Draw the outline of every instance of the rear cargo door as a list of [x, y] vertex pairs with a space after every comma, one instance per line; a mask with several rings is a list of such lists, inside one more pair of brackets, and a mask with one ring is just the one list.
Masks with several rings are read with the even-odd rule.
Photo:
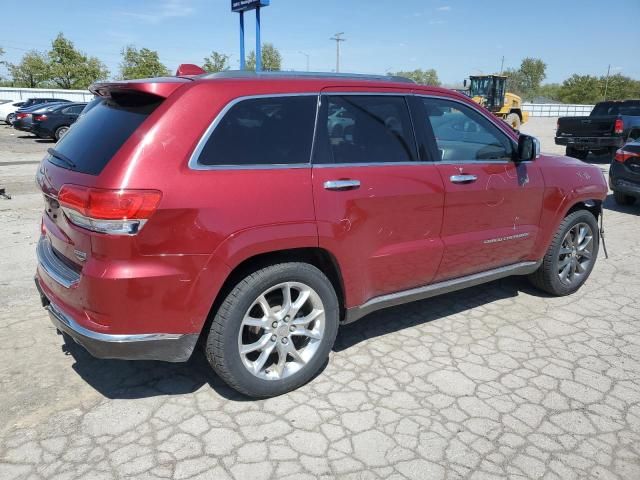
[[51, 146], [41, 164], [36, 178], [44, 196], [43, 228], [54, 252], [66, 263], [70, 263], [80, 270], [84, 258], [91, 250], [91, 237], [89, 232], [71, 224], [58, 204], [58, 194], [63, 185], [74, 185], [84, 187], [91, 187], [95, 185], [102, 171], [143, 122], [147, 119], [163, 100], [160, 96], [133, 93], [129, 95], [120, 95], [117, 99], [105, 98], [85, 116], [57, 143]]

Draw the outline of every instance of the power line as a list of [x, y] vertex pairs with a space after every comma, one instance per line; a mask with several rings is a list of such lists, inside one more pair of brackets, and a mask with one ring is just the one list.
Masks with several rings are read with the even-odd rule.
[[336, 73], [339, 73], [340, 69], [340, 42], [343, 42], [347, 40], [341, 37], [344, 35], [344, 32], [339, 32], [341, 33], [337, 33], [332, 37], [329, 39], [336, 42]]

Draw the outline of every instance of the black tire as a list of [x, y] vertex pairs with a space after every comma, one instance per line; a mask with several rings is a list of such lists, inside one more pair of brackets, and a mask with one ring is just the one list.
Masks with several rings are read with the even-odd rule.
[[521, 121], [519, 115], [516, 113], [511, 113], [507, 115], [505, 119], [506, 123], [510, 125], [513, 129], [518, 130], [519, 130], [521, 125]]
[[[535, 287], [552, 295], [557, 296], [564, 296], [575, 292], [582, 286], [589, 276], [595, 264], [599, 248], [599, 231], [596, 219], [592, 213], [586, 210], [578, 210], [567, 216], [561, 223], [546, 253], [538, 270], [529, 276], [529, 279]], [[559, 275], [560, 250], [563, 240], [567, 234], [572, 228], [581, 223], [585, 223], [590, 227], [593, 235], [592, 258], [585, 272], [573, 283], [568, 284], [561, 281]]]
[[5, 120], [8, 125], [12, 125], [14, 121], [15, 117], [15, 113], [11, 113], [7, 115], [6, 120]]
[[572, 147], [567, 146], [566, 149], [566, 156], [579, 159], [584, 161], [587, 157], [589, 152], [588, 150], [578, 150]]
[[[337, 333], [339, 321], [339, 305], [336, 293], [329, 279], [317, 267], [304, 263], [292, 262], [272, 265], [251, 273], [238, 283], [222, 302], [213, 319], [205, 346], [206, 357], [217, 374], [231, 387], [241, 393], [251, 397], [262, 398], [277, 396], [295, 389], [303, 385], [313, 378], [325, 363], [333, 346]], [[243, 319], [258, 297], [268, 289], [284, 282], [299, 282], [308, 286], [317, 293], [322, 302], [325, 313], [324, 334], [316, 351], [307, 363], [294, 373], [281, 379], [262, 379], [250, 372], [243, 362], [239, 348], [238, 339]]]
[[627, 195], [623, 193], [618, 191], [613, 192], [615, 203], [619, 205], [631, 205], [635, 203], [636, 199], [634, 196]]
[[70, 127], [65, 125], [58, 127], [55, 131], [55, 140], [58, 141], [67, 133]]

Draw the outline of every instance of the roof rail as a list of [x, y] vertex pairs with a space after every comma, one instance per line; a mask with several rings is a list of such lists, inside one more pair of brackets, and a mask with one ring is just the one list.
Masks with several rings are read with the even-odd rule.
[[266, 79], [287, 78], [315, 78], [364, 80], [411, 83], [416, 83], [407, 77], [387, 75], [364, 74], [346, 73], [318, 72], [280, 71], [264, 71], [258, 72], [246, 70], [227, 70], [220, 72], [202, 75], [199, 78], [224, 78], [228, 79], [239, 78], [262, 78]]

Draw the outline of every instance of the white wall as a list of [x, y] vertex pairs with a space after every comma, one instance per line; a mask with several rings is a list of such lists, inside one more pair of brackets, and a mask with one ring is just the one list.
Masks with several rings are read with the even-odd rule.
[[530, 116], [537, 117], [551, 117], [574, 116], [588, 116], [591, 112], [594, 106], [595, 105], [565, 104], [545, 104], [523, 103], [523, 110], [529, 113]]
[[24, 88], [0, 87], [0, 100], [6, 100], [19, 101], [34, 97], [38, 97], [57, 98], [80, 102], [84, 101], [87, 102], [93, 98], [93, 94], [86, 90], [74, 90], [38, 88]]

